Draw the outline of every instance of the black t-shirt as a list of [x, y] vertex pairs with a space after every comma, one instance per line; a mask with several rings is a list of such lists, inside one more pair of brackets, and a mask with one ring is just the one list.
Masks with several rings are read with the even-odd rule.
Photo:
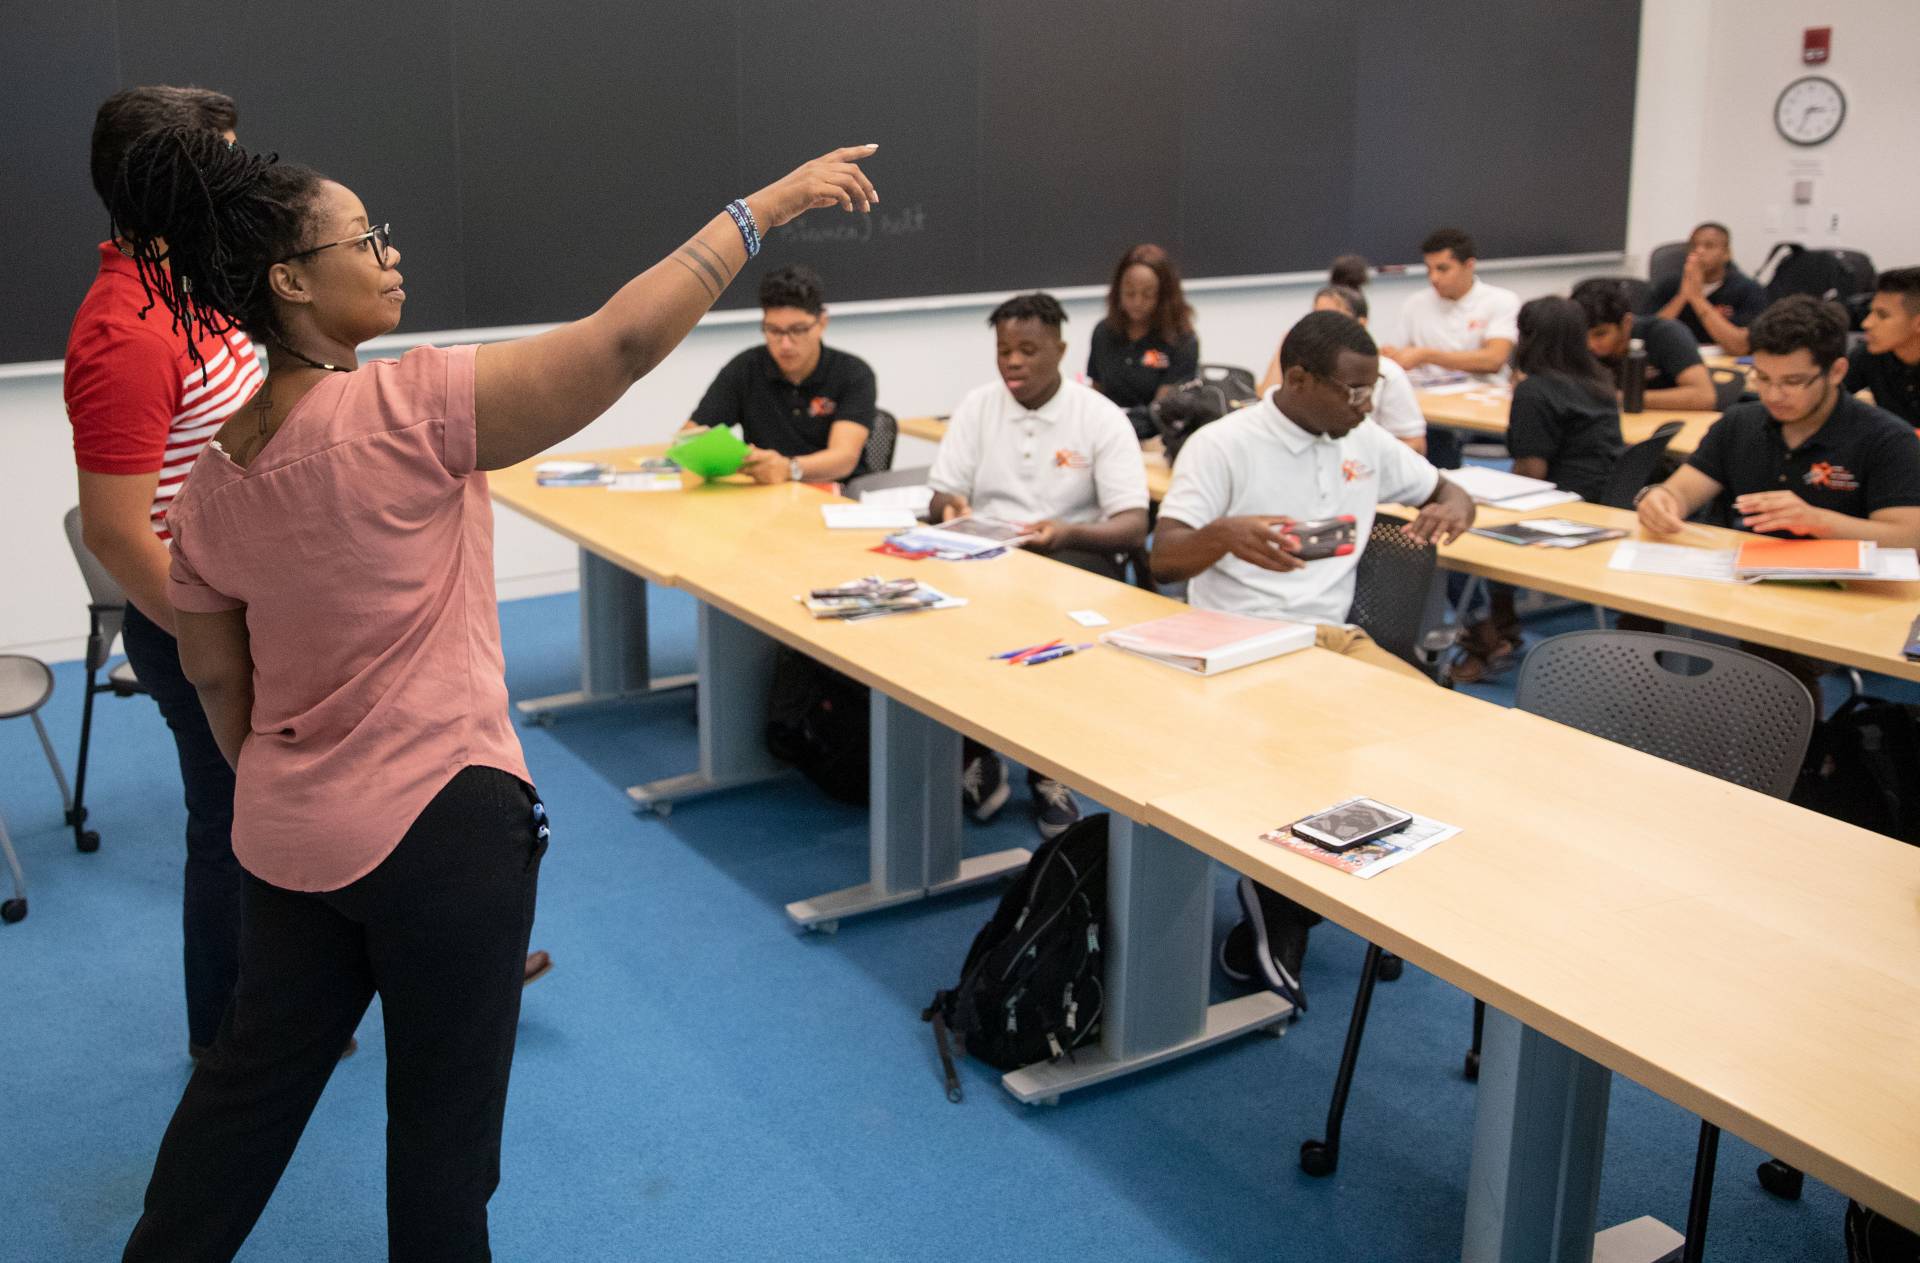
[[1537, 374], [1521, 380], [1514, 389], [1505, 444], [1513, 458], [1544, 458], [1547, 463], [1547, 479], [1589, 501], [1599, 501], [1624, 445], [1620, 429], [1618, 405], [1611, 399], [1601, 400], [1592, 390], [1570, 378], [1552, 374]]
[[[1690, 331], [1678, 321], [1651, 316], [1635, 318], [1630, 329], [1631, 336], [1643, 341], [1647, 357], [1645, 388], [1657, 390], [1672, 388], [1677, 385], [1679, 376], [1688, 369], [1703, 364], [1698, 343]], [[1607, 362], [1616, 372], [1624, 361], [1624, 356]]]
[[1920, 427], [1920, 363], [1908, 364], [1891, 352], [1872, 354], [1861, 344], [1849, 354], [1849, 368], [1843, 389], [1850, 393], [1865, 389], [1870, 390], [1877, 406], [1899, 417], [1912, 426]]
[[1160, 387], [1189, 380], [1198, 374], [1199, 346], [1197, 335], [1191, 334], [1176, 342], [1169, 342], [1154, 334], [1130, 342], [1104, 318], [1093, 328], [1086, 374], [1109, 400], [1124, 409], [1150, 405]]
[[[1708, 294], [1709, 303], [1734, 325], [1747, 328], [1768, 305], [1767, 293], [1758, 283], [1739, 270], [1736, 265], [1729, 263], [1720, 286]], [[1690, 304], [1683, 304], [1676, 318], [1694, 337], [1698, 344], [1711, 344], [1715, 340], [1704, 328]], [[1663, 279], [1655, 286], [1654, 304], [1656, 309], [1665, 307], [1679, 292], [1680, 279], [1677, 275]]]
[[721, 370], [692, 414], [692, 421], [707, 426], [740, 424], [747, 443], [791, 457], [805, 456], [825, 449], [833, 423], [844, 419], [871, 428], [876, 405], [876, 381], [872, 370], [860, 358], [824, 346], [814, 372], [798, 385], [788, 382], [765, 345], [742, 351]]
[[1687, 462], [1723, 487], [1714, 507], [1718, 522], [1738, 525], [1732, 505], [1737, 496], [1771, 490], [1789, 490], [1814, 507], [1863, 518], [1885, 507], [1920, 506], [1920, 435], [1894, 415], [1842, 393], [1826, 423], [1796, 449], [1787, 450], [1780, 429], [1760, 403], [1741, 404], [1727, 410], [1710, 429]]

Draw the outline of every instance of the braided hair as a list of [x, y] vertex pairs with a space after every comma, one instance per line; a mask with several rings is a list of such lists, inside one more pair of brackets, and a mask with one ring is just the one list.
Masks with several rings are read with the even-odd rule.
[[131, 256], [148, 299], [141, 318], [157, 304], [169, 311], [174, 332], [185, 332], [190, 359], [207, 372], [197, 341], [238, 328], [263, 342], [284, 347], [288, 344], [279, 330], [267, 277], [270, 267], [302, 249], [309, 212], [324, 177], [309, 168], [278, 162], [278, 154], [257, 155], [205, 129], [174, 127], [148, 133], [131, 144], [105, 194], [113, 232]]

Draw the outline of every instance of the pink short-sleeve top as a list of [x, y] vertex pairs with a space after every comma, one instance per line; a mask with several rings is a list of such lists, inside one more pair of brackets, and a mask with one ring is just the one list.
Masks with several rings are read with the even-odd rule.
[[530, 780], [508, 709], [493, 576], [491, 508], [485, 473], [476, 469], [475, 347], [420, 349], [325, 379], [303, 396], [250, 465], [241, 468], [215, 443], [200, 456], [168, 513], [173, 542], [169, 597], [185, 613], [215, 613], [244, 608], [253, 667], [254, 703], [237, 770], [232, 837], [236, 856], [247, 870], [272, 885], [299, 891], [338, 890], [384, 861], [429, 801], [464, 767], [482, 764]]

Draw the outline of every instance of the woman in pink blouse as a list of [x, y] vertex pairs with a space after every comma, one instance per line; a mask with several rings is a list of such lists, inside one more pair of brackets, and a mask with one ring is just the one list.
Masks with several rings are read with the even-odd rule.
[[873, 146], [837, 150], [731, 206], [588, 317], [532, 338], [475, 347], [420, 348], [395, 361], [358, 362], [356, 347], [396, 326], [404, 300], [399, 251], [350, 190], [309, 170], [254, 156], [214, 135], [169, 130], [130, 150], [111, 202], [117, 234], [130, 245], [149, 293], [194, 337], [239, 327], [268, 349], [270, 372], [254, 403], [225, 423], [173, 503], [170, 596], [179, 613], [181, 657], [221, 748], [236, 770], [234, 851], [246, 871], [239, 985], [213, 1046], [197, 1066], [165, 1135], [127, 1260], [231, 1259], [266, 1204], [340, 1052], [374, 995], [381, 995], [388, 1048], [388, 1221], [392, 1258], [484, 1260], [524, 962], [547, 828], [508, 715], [493, 580], [491, 516], [485, 472], [525, 460], [590, 423], [686, 336], [770, 230], [817, 206], [866, 211], [878, 197], [857, 164]]

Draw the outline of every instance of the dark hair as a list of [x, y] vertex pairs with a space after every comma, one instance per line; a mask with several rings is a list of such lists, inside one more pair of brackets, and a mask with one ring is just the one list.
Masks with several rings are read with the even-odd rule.
[[1785, 297], [1766, 308], [1749, 328], [1749, 352], [1784, 356], [1800, 349], [1809, 350], [1819, 368], [1826, 369], [1845, 356], [1849, 316], [1838, 304], [1802, 294]]
[[1279, 357], [1283, 371], [1298, 366], [1313, 375], [1326, 379], [1332, 377], [1340, 352], [1349, 351], [1370, 356], [1378, 355], [1378, 347], [1365, 329], [1354, 318], [1338, 312], [1318, 311], [1307, 314], [1289, 330], [1280, 346]]
[[90, 165], [92, 184], [104, 204], [108, 201], [110, 187], [131, 143], [148, 132], [174, 127], [195, 129], [218, 134], [235, 129], [238, 119], [237, 108], [231, 97], [208, 89], [159, 85], [130, 88], [110, 95], [97, 111], [91, 141]]
[[1338, 256], [1333, 260], [1329, 270], [1328, 278], [1330, 285], [1347, 287], [1357, 291], [1363, 290], [1370, 278], [1370, 264], [1364, 256], [1350, 253]]
[[824, 308], [824, 288], [820, 277], [813, 269], [803, 264], [794, 264], [781, 267], [764, 276], [759, 286], [759, 305], [763, 308], [797, 308], [817, 317]]
[[1316, 303], [1323, 297], [1331, 297], [1340, 303], [1346, 310], [1347, 314], [1359, 320], [1365, 320], [1369, 314], [1368, 303], [1363, 293], [1358, 289], [1342, 284], [1335, 283], [1323, 287], [1315, 292], [1314, 299]]
[[1717, 221], [1703, 221], [1695, 226], [1690, 232], [1688, 237], [1689, 241], [1702, 230], [1712, 230], [1717, 231], [1725, 237], [1730, 245], [1731, 241], [1730, 229], [1724, 224]]
[[1058, 332], [1067, 320], [1067, 315], [1054, 297], [1043, 291], [1011, 297], [993, 310], [986, 322], [995, 327], [1004, 322], [1028, 319], [1036, 320]]
[[1179, 274], [1168, 253], [1156, 244], [1141, 244], [1128, 251], [1115, 268], [1107, 297], [1107, 324], [1118, 332], [1125, 333], [1126, 320], [1120, 304], [1121, 281], [1129, 267], [1137, 265], [1147, 266], [1159, 281], [1156, 305], [1149, 319], [1150, 329], [1166, 342], [1179, 342], [1193, 333], [1193, 310], [1184, 298]]
[[1440, 228], [1429, 234], [1423, 241], [1420, 248], [1423, 255], [1450, 250], [1456, 260], [1463, 262], [1477, 259], [1477, 248], [1473, 239], [1465, 232], [1456, 228]]
[[200, 363], [196, 341], [237, 327], [263, 341], [285, 347], [287, 342], [278, 330], [267, 274], [271, 266], [304, 249], [311, 206], [324, 177], [308, 168], [278, 162], [278, 154], [256, 156], [212, 131], [177, 127], [147, 133], [132, 142], [106, 196], [113, 232], [130, 251], [149, 300], [142, 319], [157, 301], [172, 315], [174, 329], [186, 332], [190, 358]]
[[1876, 280], [1874, 292], [1899, 295], [1910, 314], [1920, 315], [1920, 267], [1907, 267], [1881, 272]]
[[1633, 311], [1625, 283], [1619, 279], [1602, 277], [1583, 280], [1574, 287], [1570, 298], [1583, 309], [1588, 328], [1619, 323]]
[[1612, 403], [1615, 398], [1615, 384], [1591, 352], [1587, 343], [1588, 317], [1582, 306], [1569, 298], [1551, 296], [1532, 299], [1522, 306], [1518, 315], [1518, 336], [1513, 355], [1514, 366], [1529, 376], [1552, 376], [1574, 381], [1603, 402]]

